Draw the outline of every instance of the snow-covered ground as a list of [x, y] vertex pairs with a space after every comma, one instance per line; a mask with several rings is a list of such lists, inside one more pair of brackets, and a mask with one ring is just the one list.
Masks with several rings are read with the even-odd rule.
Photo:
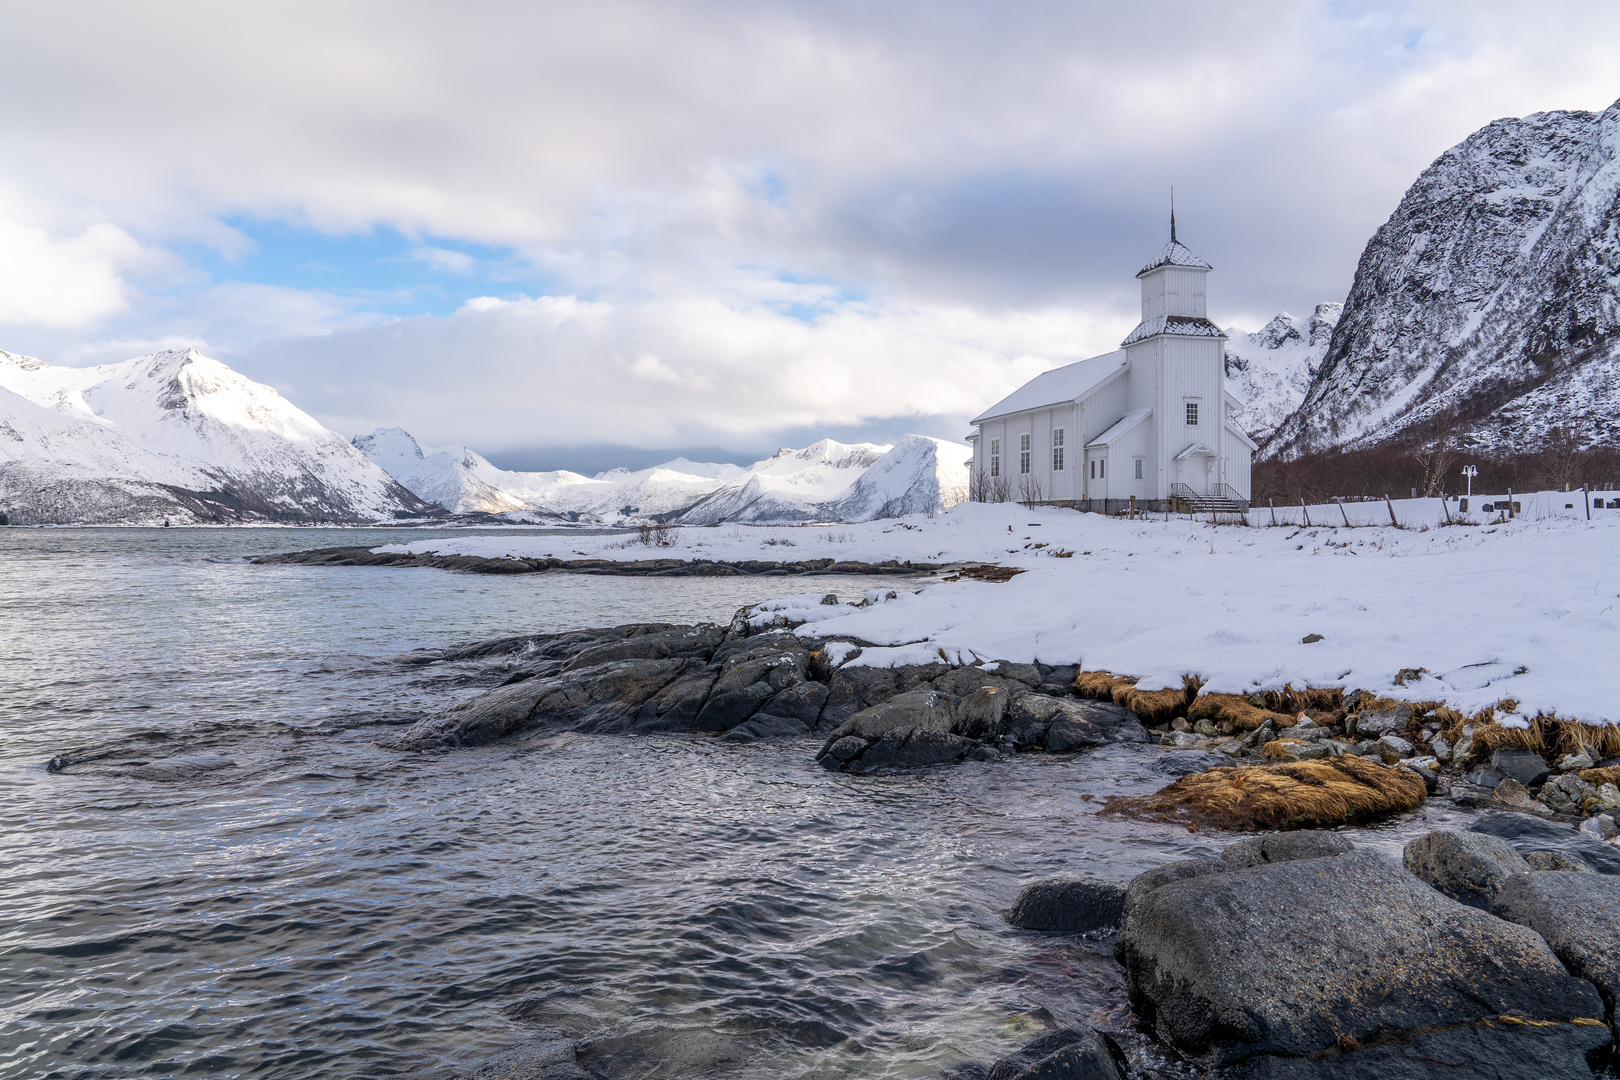
[[732, 464], [699, 463], [678, 459], [644, 470], [613, 469], [593, 477], [567, 471], [521, 472], [503, 470], [464, 446], [424, 447], [403, 428], [381, 429], [353, 440], [354, 445], [421, 499], [455, 512], [507, 514], [520, 521], [535, 520], [534, 515], [611, 524], [675, 515], [684, 524], [708, 525], [723, 522], [857, 521], [948, 506], [967, 497], [967, 446], [911, 435], [892, 445], [846, 444], [824, 439], [800, 450], [785, 449], [746, 468]]
[[[944, 514], [839, 526], [739, 526], [677, 530], [674, 548], [649, 548], [626, 536], [473, 536], [428, 540], [378, 550], [528, 557], [644, 558], [992, 562], [1027, 570], [1009, 582], [915, 582], [852, 578], [847, 601], [895, 589], [898, 598], [866, 607], [820, 605], [820, 595], [777, 601], [774, 607], [814, 621], [804, 632], [845, 634], [878, 644], [850, 662], [882, 666], [934, 660], [1068, 663], [1140, 677], [1144, 688], [1180, 685], [1184, 674], [1198, 675], [1211, 693], [1296, 685], [1357, 687], [1409, 700], [1443, 700], [1468, 713], [1513, 698], [1525, 716], [1543, 711], [1589, 722], [1620, 723], [1612, 672], [1620, 646], [1620, 510], [1607, 507], [1620, 493], [1593, 493], [1606, 503], [1587, 520], [1582, 494], [1517, 495], [1525, 512], [1508, 522], [1446, 527], [1422, 522], [1413, 502], [1393, 504], [1412, 527], [1388, 527], [1386, 504], [1353, 504], [1348, 512], [1375, 505], [1387, 524], [1356, 527], [1269, 526], [1263, 512], [1252, 527], [1212, 525], [1183, 518], [1128, 521], [1058, 509], [967, 502]], [[1423, 678], [1396, 686], [1402, 669], [1425, 669]]]

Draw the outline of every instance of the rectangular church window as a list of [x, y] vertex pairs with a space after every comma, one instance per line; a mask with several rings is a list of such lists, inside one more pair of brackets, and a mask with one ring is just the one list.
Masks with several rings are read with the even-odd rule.
[[989, 475], [993, 478], [1000, 476], [1000, 446], [1001, 442], [999, 438], [990, 439], [989, 463]]
[[1020, 439], [1020, 474], [1028, 474], [1031, 469], [1031, 434], [1021, 434]]
[[1134, 479], [1143, 479], [1144, 475], [1144, 459], [1140, 458], [1133, 459], [1134, 469]]
[[1064, 456], [1065, 452], [1063, 428], [1057, 428], [1053, 430], [1052, 461], [1052, 471], [1062, 471], [1064, 467]]
[[1186, 403], [1186, 424], [1189, 426], [1197, 426], [1199, 422], [1199, 402], [1190, 401]]

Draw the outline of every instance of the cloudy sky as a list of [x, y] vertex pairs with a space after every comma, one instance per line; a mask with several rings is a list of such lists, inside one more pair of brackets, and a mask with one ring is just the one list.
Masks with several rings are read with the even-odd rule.
[[960, 438], [968, 417], [1040, 369], [1111, 349], [1136, 321], [1134, 271], [1164, 242], [1170, 186], [1175, 186], [1181, 238], [1217, 267], [1209, 304], [1218, 322], [1254, 329], [1274, 313], [1345, 296], [1361, 247], [1428, 161], [1491, 119], [1550, 109], [1602, 109], [1620, 97], [1620, 4], [1496, 3], [871, 3], [498, 3], [13, 3], [0, 8], [7, 58], [0, 111], [0, 348], [79, 366], [190, 344], [265, 382], [345, 435], [398, 423], [430, 443], [463, 442], [513, 468], [639, 466], [679, 452], [740, 460], [824, 435], [881, 440], [908, 431]]

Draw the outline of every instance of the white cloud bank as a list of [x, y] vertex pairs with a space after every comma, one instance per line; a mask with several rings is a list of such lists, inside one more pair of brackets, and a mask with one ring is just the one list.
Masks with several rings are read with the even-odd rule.
[[489, 453], [515, 447], [588, 443], [649, 447], [696, 445], [755, 448], [783, 429], [844, 428], [893, 417], [969, 418], [996, 396], [1045, 369], [1094, 336], [1097, 320], [1070, 309], [994, 314], [963, 306], [870, 307], [851, 303], [810, 319], [796, 318], [764, 305], [734, 306], [703, 296], [621, 304], [549, 296], [532, 299], [475, 298], [447, 318], [424, 317], [259, 350], [245, 364], [249, 373], [276, 372], [281, 391], [343, 430], [366, 431], [386, 423], [403, 425], [431, 443], [471, 432]]
[[[1186, 240], [1219, 268], [1210, 306], [1222, 324], [1248, 324], [1345, 295], [1361, 246], [1428, 161], [1487, 121], [1543, 109], [1606, 107], [1620, 92], [1620, 7], [1606, 3], [1471, 2], [1168, 4], [924, 2], [864, 5], [603, 0], [590, 4], [361, 2], [21, 5], [0, 6], [9, 93], [0, 103], [0, 192], [40, 211], [0, 224], [0, 346], [70, 363], [115, 359], [118, 343], [193, 342], [275, 384], [345, 431], [403, 422], [432, 439], [483, 447], [543, 445], [586, 430], [633, 445], [701, 433], [738, 438], [785, 424], [974, 413], [1029, 366], [1019, 356], [1065, 359], [1109, 348], [1135, 319], [1130, 274], [1160, 242], [1167, 188], [1176, 183]], [[371, 286], [253, 279], [253, 223], [347, 235], [388, 226], [408, 237], [406, 264], [467, 282], [452, 303], [485, 292], [591, 298], [562, 316], [559, 299], [469, 307], [448, 318], [386, 319]], [[158, 266], [164, 250], [193, 253], [191, 276]], [[244, 261], [206, 275], [197, 247]]]

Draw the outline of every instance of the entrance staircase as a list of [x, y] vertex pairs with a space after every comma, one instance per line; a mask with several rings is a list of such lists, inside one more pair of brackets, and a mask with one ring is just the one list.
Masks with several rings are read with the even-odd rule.
[[1196, 493], [1189, 485], [1177, 483], [1171, 485], [1171, 498], [1179, 511], [1190, 513], [1247, 513], [1250, 503], [1230, 486], [1225, 484], [1215, 484], [1208, 495]]

